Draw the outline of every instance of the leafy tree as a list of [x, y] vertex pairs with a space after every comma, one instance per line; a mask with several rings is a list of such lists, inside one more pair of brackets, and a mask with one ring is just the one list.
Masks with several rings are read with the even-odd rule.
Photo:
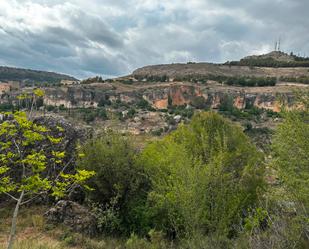
[[[42, 125], [39, 125], [32, 121], [31, 114], [31, 110], [28, 118], [25, 112], [5, 113], [10, 118], [2, 123], [0, 129], [0, 194], [4, 194], [16, 202], [13, 216], [9, 241], [7, 248], [12, 249], [15, 237], [17, 220], [20, 206], [30, 202], [39, 196], [44, 195], [50, 195], [59, 198], [63, 197], [73, 187], [84, 183], [89, 178], [95, 174], [91, 171], [81, 170], [72, 171], [71, 165], [64, 163], [65, 152], [54, 148], [62, 141], [62, 136], [53, 136], [48, 128]], [[42, 91], [34, 91], [36, 96], [43, 94]], [[60, 133], [62, 128], [58, 127]]]
[[[143, 173], [143, 169], [137, 166], [136, 161], [136, 155], [137, 151], [131, 138], [109, 131], [101, 134], [97, 137], [87, 142], [82, 149], [84, 156], [79, 162], [79, 168], [96, 172], [96, 175], [88, 181], [88, 185], [95, 190], [89, 193], [89, 199], [94, 202], [98, 202], [107, 209], [100, 213], [107, 215], [111, 213], [113, 217], [117, 217], [117, 222], [108, 220], [109, 215], [98, 219], [106, 222], [101, 226], [105, 227], [104, 232], [109, 233], [113, 233], [117, 232], [124, 233], [136, 232], [143, 229], [141, 225], [143, 217], [139, 215], [139, 208], [147, 192], [147, 181]], [[113, 226], [116, 222], [117, 227]]]
[[247, 208], [255, 205], [258, 195], [258, 191], [263, 185], [261, 155], [251, 143], [239, 127], [235, 126], [217, 114], [209, 112], [196, 115], [188, 126], [181, 126], [173, 133], [162, 140], [152, 143], [143, 152], [139, 162], [144, 166], [151, 181], [151, 190], [148, 195], [148, 205], [154, 225], [157, 229], [161, 229], [171, 236], [188, 237], [200, 233], [204, 235], [220, 234], [224, 236], [232, 236], [235, 232], [234, 227], [241, 222], [242, 216]]
[[173, 100], [171, 96], [170, 95], [169, 93], [168, 95], [168, 107], [172, 107], [173, 105]]
[[194, 97], [191, 103], [192, 106], [198, 109], [203, 109], [207, 108], [207, 103], [204, 97], [202, 96], [196, 96], [198, 97]]
[[141, 109], [145, 110], [149, 110], [153, 109], [149, 102], [143, 98], [142, 98], [137, 102], [136, 106]]
[[279, 125], [274, 136], [273, 143], [273, 147], [275, 154], [275, 158], [273, 163], [278, 169], [281, 177], [290, 192], [293, 193], [294, 197], [304, 205], [306, 212], [309, 212], [309, 187], [308, 183], [309, 175], [309, 105], [309, 94], [308, 92], [301, 95], [300, 104], [303, 108], [303, 110], [285, 111], [284, 115], [285, 119], [283, 123]]
[[98, 107], [103, 107], [107, 105], [111, 105], [111, 101], [109, 100], [109, 96], [104, 96], [106, 97], [102, 97], [99, 101], [98, 103]]
[[134, 116], [137, 112], [134, 108], [130, 108], [128, 111], [127, 115], [129, 118], [133, 118]]

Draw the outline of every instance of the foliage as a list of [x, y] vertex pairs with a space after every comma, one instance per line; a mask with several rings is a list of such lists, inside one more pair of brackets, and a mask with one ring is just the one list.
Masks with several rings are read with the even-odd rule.
[[246, 120], [253, 120], [257, 121], [260, 120], [261, 114], [265, 112], [270, 116], [273, 117], [277, 117], [280, 115], [271, 111], [265, 110], [261, 108], [258, 108], [250, 104], [246, 104], [246, 105], [245, 109], [239, 109], [236, 107], [234, 105], [233, 97], [227, 95], [223, 97], [219, 107], [219, 112], [225, 116], [232, 118], [233, 121], [236, 118], [238, 121], [239, 119]]
[[25, 81], [37, 85], [41, 85], [45, 83], [52, 84], [60, 83], [61, 80], [76, 80], [75, 78], [65, 75], [51, 72], [47, 72], [34, 70], [15, 68], [5, 67], [0, 67], [0, 81]]
[[91, 108], [85, 108], [79, 109], [79, 111], [82, 115], [82, 119], [87, 123], [89, 123], [93, 122], [98, 118], [102, 120], [108, 120], [108, 116], [107, 112], [104, 108], [100, 107], [101, 108], [95, 108], [97, 109]]
[[[69, 186], [72, 186], [72, 184], [81, 183], [94, 173], [85, 171], [78, 171], [74, 174], [69, 174], [62, 165], [65, 152], [52, 150], [45, 150], [43, 144], [49, 144], [50, 148], [61, 142], [62, 138], [49, 135], [49, 130], [45, 127], [34, 123], [28, 119], [25, 113], [19, 112], [9, 114], [12, 120], [8, 120], [2, 123], [0, 129], [1, 151], [0, 158], [1, 162], [0, 171], [0, 193], [11, 194], [23, 192], [32, 198], [34, 194], [51, 191], [51, 194], [58, 197], [62, 197]], [[57, 177], [52, 178], [55, 174], [51, 174], [52, 168], [58, 172]], [[48, 169], [46, 165], [53, 165], [53, 167]]]
[[15, 107], [13, 104], [7, 103], [2, 103], [4, 104], [0, 104], [0, 111], [3, 112], [14, 111]]
[[134, 108], [130, 108], [128, 111], [127, 116], [129, 118], [133, 118], [134, 116], [137, 112]]
[[165, 138], [161, 141], [152, 143], [143, 151], [140, 162], [144, 166], [151, 181], [152, 189], [148, 195], [148, 205], [157, 229], [161, 229], [171, 236], [190, 236], [194, 233], [210, 234], [219, 233], [226, 236], [232, 236], [233, 228], [241, 218], [243, 210], [254, 204], [257, 197], [258, 188], [263, 185], [261, 175], [263, 169], [260, 155], [239, 128], [234, 126], [226, 120], [213, 113], [203, 113], [194, 117], [191, 124], [187, 126], [182, 126], [175, 132]]
[[[89, 199], [102, 205], [104, 212], [100, 211], [101, 215], [105, 215], [100, 220], [108, 219], [107, 214], [110, 218], [111, 210], [113, 216], [120, 220], [121, 225], [116, 228], [108, 227], [113, 231], [124, 233], [140, 228], [139, 224], [143, 218], [138, 216], [135, 212], [139, 212], [139, 203], [143, 203], [143, 199], [147, 190], [147, 180], [143, 174], [143, 170], [136, 165], [136, 150], [131, 139], [109, 131], [102, 134], [98, 137], [87, 142], [82, 149], [84, 156], [79, 163], [79, 168], [97, 172], [95, 176], [89, 180], [89, 186], [96, 190], [89, 193]], [[105, 226], [104, 231], [109, 230]], [[112, 223], [106, 225], [113, 226]]]
[[103, 83], [105, 82], [102, 78], [101, 76], [94, 76], [96, 77], [86, 79], [81, 81], [81, 84], [85, 84], [98, 83]]
[[142, 248], [153, 249], [158, 249], [171, 248], [168, 244], [168, 243], [164, 238], [163, 234], [154, 230], [150, 230], [148, 234], [149, 240], [143, 238], [139, 238], [136, 234], [132, 233], [130, 237], [126, 242], [125, 245], [127, 249], [138, 249]]
[[309, 187], [308, 183], [309, 175], [309, 157], [308, 159], [309, 151], [309, 92], [303, 95], [301, 105], [303, 106], [303, 110], [299, 111], [286, 111], [284, 115], [285, 121], [278, 127], [273, 140], [273, 147], [275, 154], [275, 158], [273, 164], [278, 168], [281, 177], [287, 187], [297, 200], [303, 203], [305, 209], [309, 212]]
[[270, 86], [275, 86], [277, 81], [275, 77], [262, 77], [240, 76], [231, 76], [217, 75], [209, 74], [205, 76], [206, 75], [200, 75], [192, 74], [194, 75], [189, 75], [175, 78], [175, 81], [187, 81], [195, 83], [199, 83], [204, 84], [211, 80], [211, 81], [215, 81], [229, 85], [239, 86], [246, 87], [252, 87], [259, 86], [257, 87]]
[[[168, 109], [169, 114], [180, 115], [183, 117], [190, 119], [191, 119], [194, 113], [194, 109], [193, 108], [189, 106], [184, 105], [182, 106], [173, 106]], [[175, 121], [173, 117], [172, 116], [168, 116], [166, 117], [168, 122], [169, 123], [174, 125], [175, 123]]]
[[164, 131], [164, 129], [162, 128], [154, 130], [150, 133], [152, 133], [152, 135], [157, 136], [161, 136]]
[[103, 107], [107, 105], [109, 105], [107, 106], [111, 105], [111, 101], [109, 100], [109, 96], [104, 96], [106, 97], [101, 98], [98, 103], [98, 107]]
[[276, 84], [276, 78], [274, 77], [264, 77], [266, 78], [258, 77], [230, 77], [224, 82], [228, 85], [246, 86], [251, 87], [257, 86], [261, 87], [266, 86], [275, 86]]
[[[87, 179], [94, 175], [94, 172], [83, 170], [77, 170], [73, 173], [68, 171], [70, 165], [65, 165], [63, 161], [65, 155], [64, 151], [54, 150], [55, 145], [61, 142], [62, 137], [55, 137], [51, 135], [46, 127], [36, 124], [27, 118], [26, 114], [22, 112], [17, 112], [13, 113], [6, 113], [11, 118], [2, 123], [0, 127], [0, 141], [1, 146], [0, 155], [0, 194], [4, 194], [11, 198], [16, 204], [12, 221], [12, 225], [8, 248], [12, 248], [15, 235], [18, 211], [20, 206], [32, 201], [35, 198], [43, 194], [49, 194], [57, 198], [61, 198], [75, 185], [83, 184]], [[46, 146], [52, 149], [47, 150]], [[40, 92], [34, 94], [40, 94]]]
[[138, 109], [139, 108], [145, 110], [147, 110], [152, 111], [156, 109], [152, 108], [152, 107], [148, 101], [142, 98], [142, 99], [139, 100], [136, 105]]
[[299, 57], [292, 55], [294, 58], [294, 60], [286, 61], [280, 61], [270, 57], [258, 58], [260, 57], [254, 58], [245, 58], [238, 61], [227, 62], [226, 64], [233, 66], [235, 65], [240, 66], [261, 67], [309, 67], [309, 58]]
[[202, 96], [197, 96], [196, 98], [195, 96], [191, 103], [192, 106], [198, 109], [205, 109], [210, 106], [207, 105], [207, 103], [204, 97]]
[[280, 81], [286, 82], [299, 83], [305, 84], [309, 84], [309, 77], [307, 76], [291, 77], [282, 77], [284, 76], [280, 77]]

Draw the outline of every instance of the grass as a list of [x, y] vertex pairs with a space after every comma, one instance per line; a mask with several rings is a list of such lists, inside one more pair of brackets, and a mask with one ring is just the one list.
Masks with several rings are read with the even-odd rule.
[[[44, 206], [33, 206], [32, 208], [26, 207], [21, 208], [18, 219], [17, 232], [16, 240], [14, 245], [14, 249], [116, 249], [114, 248], [120, 249], [124, 248], [125, 241], [118, 239], [109, 238], [99, 239], [92, 239], [81, 234], [71, 232], [67, 227], [61, 225], [57, 226], [47, 223], [43, 216], [48, 207]], [[0, 249], [6, 249], [7, 241], [10, 227], [11, 217], [13, 211], [13, 207], [0, 207]]]

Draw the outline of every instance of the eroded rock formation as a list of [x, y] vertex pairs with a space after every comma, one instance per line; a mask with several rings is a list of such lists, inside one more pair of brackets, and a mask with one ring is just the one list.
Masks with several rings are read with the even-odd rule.
[[166, 84], [150, 85], [142, 87], [133, 87], [129, 89], [125, 89], [119, 90], [117, 87], [115, 90], [109, 89], [104, 91], [95, 87], [84, 87], [80, 86], [76, 87], [50, 88], [46, 90], [46, 94], [43, 101], [47, 105], [63, 106], [68, 108], [85, 107], [97, 107], [100, 102], [108, 100], [113, 101], [118, 100], [129, 104], [136, 103], [143, 98], [149, 102], [155, 109], [166, 109], [169, 105], [178, 106], [190, 104], [198, 97], [202, 97], [209, 108], [218, 108], [225, 101], [229, 99], [236, 108], [243, 109], [249, 106], [260, 108], [268, 109], [276, 112], [280, 111], [280, 99], [286, 100], [285, 102], [292, 106], [293, 104], [293, 92], [296, 87], [290, 86], [258, 87], [235, 87], [223, 86], [218, 84], [208, 85], [204, 85], [188, 83], [168, 83]]

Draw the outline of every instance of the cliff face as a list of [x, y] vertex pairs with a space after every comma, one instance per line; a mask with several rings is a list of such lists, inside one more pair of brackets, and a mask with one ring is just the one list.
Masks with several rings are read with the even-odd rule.
[[[228, 100], [233, 104], [233, 106], [239, 109], [243, 109], [247, 106], [253, 106], [259, 108], [268, 109], [276, 112], [280, 112], [280, 104], [278, 98], [278, 94], [274, 93], [270, 93], [264, 92], [248, 93], [244, 91], [229, 91], [231, 92], [220, 91], [216, 92], [205, 89], [196, 88], [192, 87], [182, 87], [175, 86], [170, 88], [163, 91], [158, 90], [147, 96], [147, 98], [152, 104], [154, 108], [161, 109], [166, 109], [169, 104], [169, 100], [172, 105], [176, 106], [188, 104], [192, 104], [197, 97], [202, 97], [209, 108], [215, 109], [219, 108], [222, 103]], [[288, 103], [292, 104], [292, 93], [286, 93], [281, 96], [286, 99]]]
[[89, 88], [81, 86], [72, 86], [68, 87], [59, 87], [49, 88], [45, 89], [44, 103], [47, 105], [60, 106], [62, 105], [67, 108], [77, 108], [97, 107], [99, 102], [103, 99], [103, 100], [108, 98], [110, 89], [105, 90], [93, 88]]
[[45, 104], [58, 106], [62, 105], [68, 108], [83, 107], [97, 107], [101, 101], [109, 101], [113, 102], [117, 100], [130, 104], [139, 102], [142, 98], [146, 100], [156, 109], [166, 109], [169, 105], [178, 106], [189, 104], [191, 105], [198, 101], [203, 102], [207, 107], [215, 109], [219, 107], [223, 102], [230, 101], [237, 109], [243, 109], [247, 106], [253, 106], [260, 108], [268, 109], [276, 112], [280, 111], [279, 96], [287, 101], [285, 102], [292, 105], [293, 99], [293, 86], [287, 86], [265, 87], [261, 88], [257, 87], [249, 88], [233, 87], [229, 87], [218, 85], [207, 85], [176, 83], [171, 84], [147, 85], [147, 87], [132, 87], [129, 89], [123, 89], [118, 85], [112, 89], [99, 89], [96, 87], [86, 87], [80, 86], [76, 87], [50, 88], [46, 89], [46, 94], [44, 98]]

